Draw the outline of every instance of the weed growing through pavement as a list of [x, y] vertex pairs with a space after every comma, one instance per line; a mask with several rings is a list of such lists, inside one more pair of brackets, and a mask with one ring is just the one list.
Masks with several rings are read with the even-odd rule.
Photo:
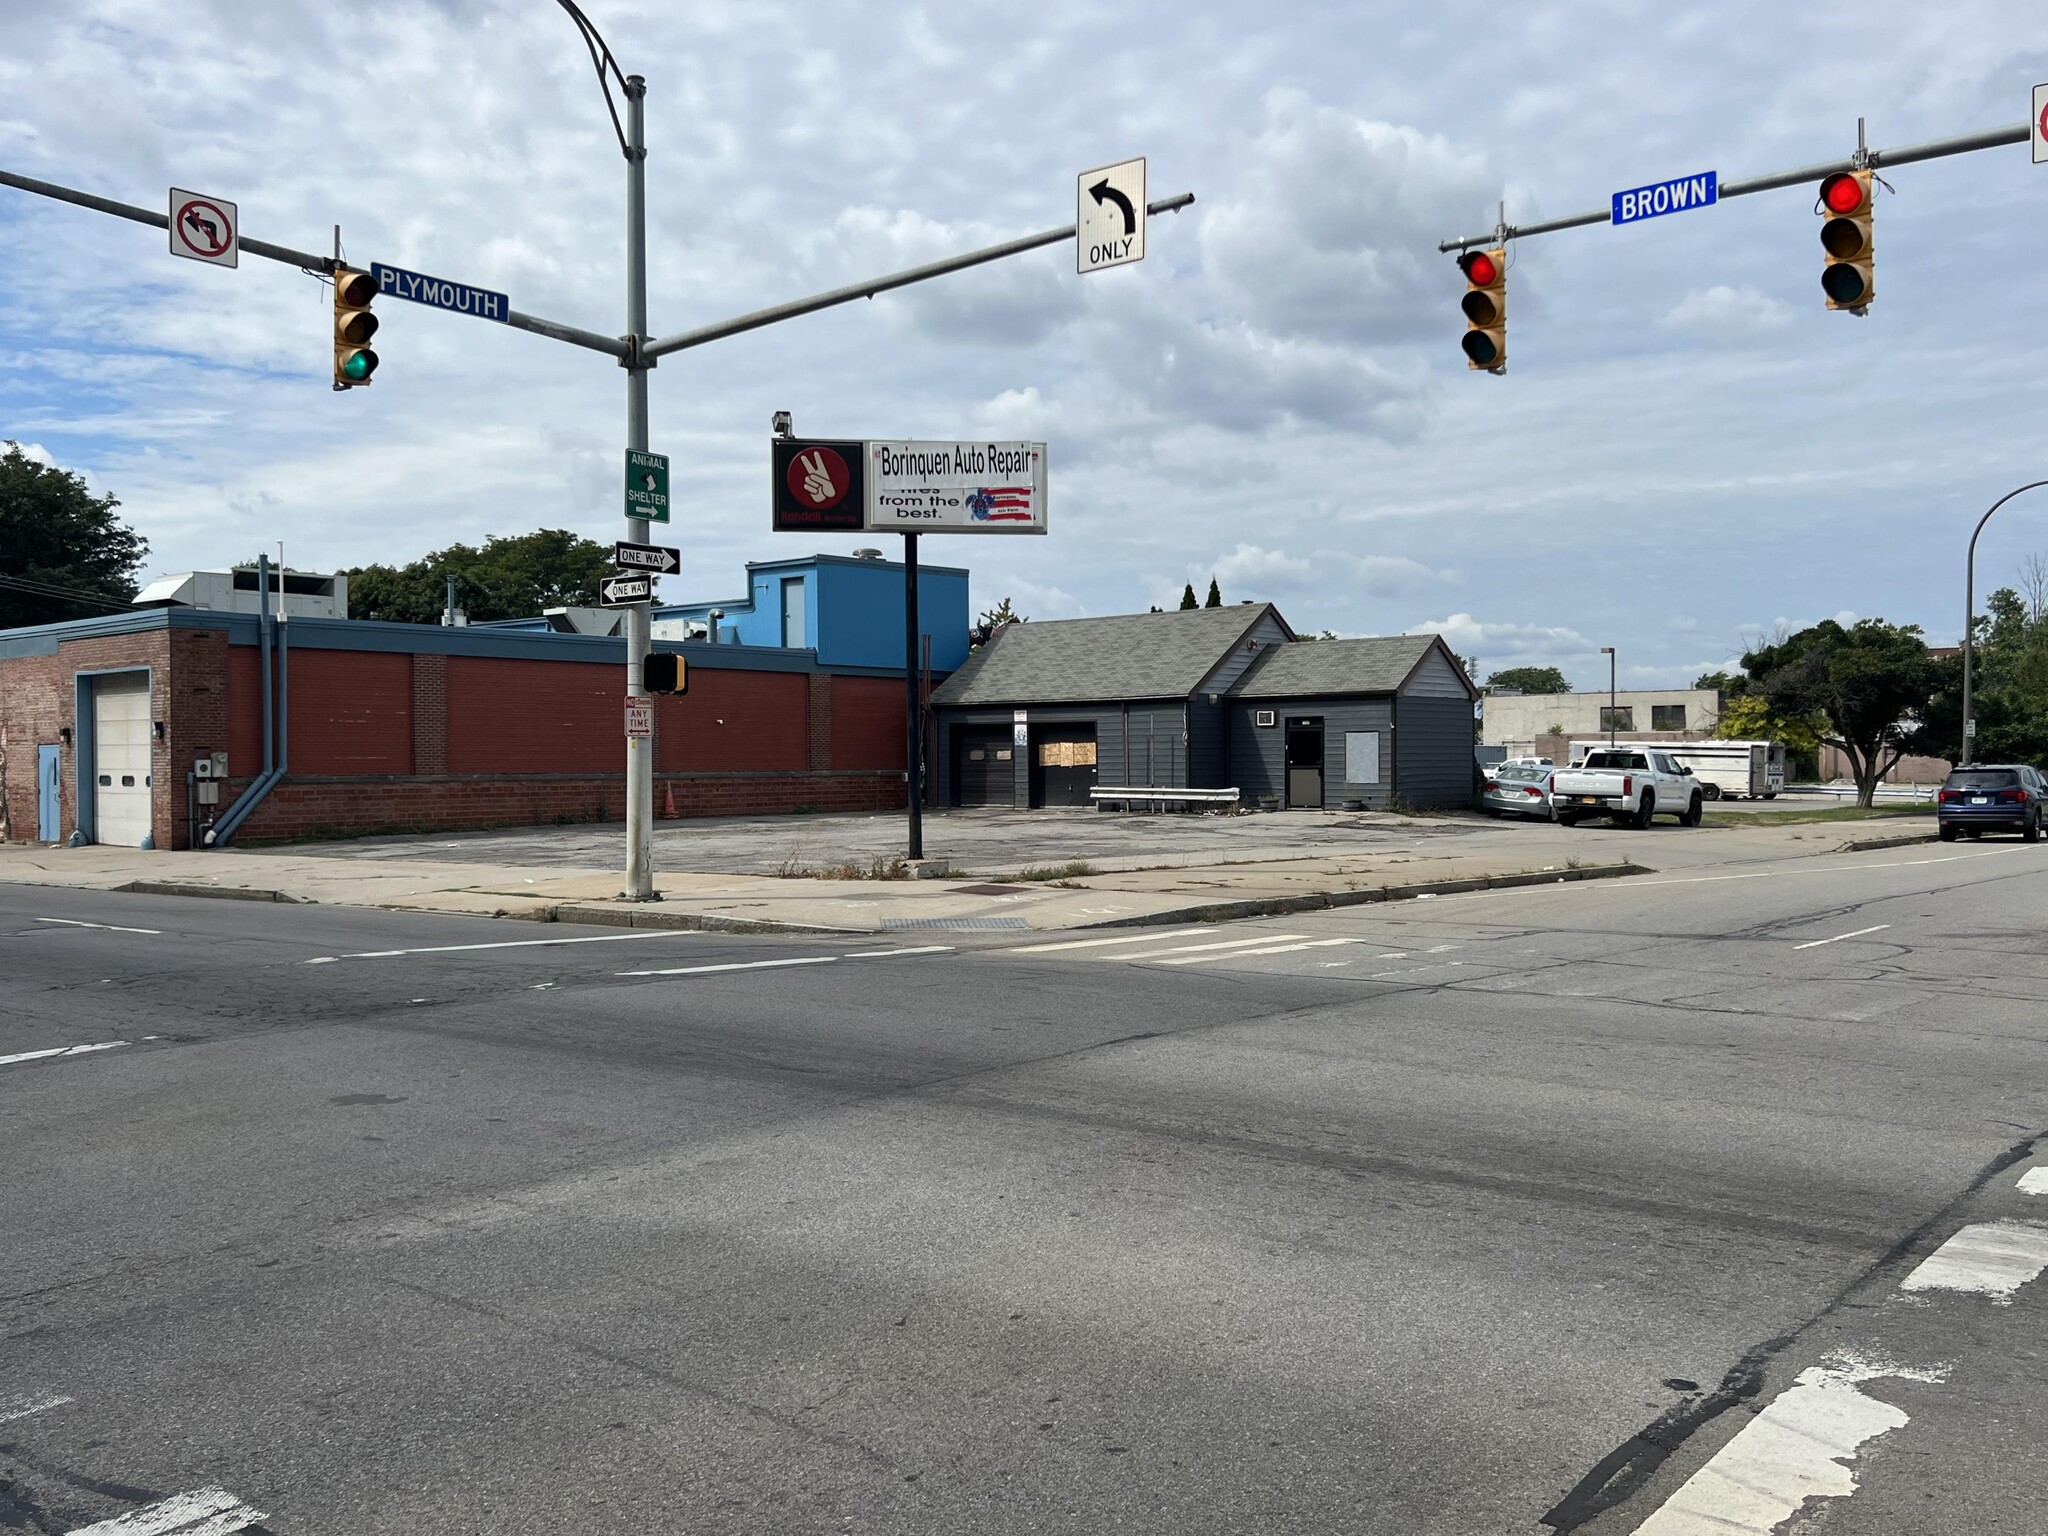
[[1029, 868], [1012, 877], [1015, 881], [1055, 883], [1070, 882], [1073, 878], [1098, 874], [1098, 870], [1086, 861], [1074, 860], [1062, 864]]

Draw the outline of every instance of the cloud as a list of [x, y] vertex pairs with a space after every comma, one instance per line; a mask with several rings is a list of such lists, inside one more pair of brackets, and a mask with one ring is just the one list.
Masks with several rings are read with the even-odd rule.
[[1666, 330], [1689, 331], [1722, 338], [1742, 338], [1780, 330], [1791, 323], [1793, 316], [1790, 306], [1750, 285], [1734, 286], [1719, 284], [1702, 289], [1692, 289], [1658, 321]]
[[1572, 628], [1521, 623], [1485, 622], [1468, 613], [1458, 612], [1441, 619], [1410, 626], [1404, 633], [1413, 634], [1440, 633], [1455, 652], [1467, 656], [1484, 656], [1490, 661], [1503, 658], [1524, 659], [1555, 664], [1599, 653], [1597, 645]]
[[[1212, 574], [1233, 600], [1245, 596], [1262, 597], [1278, 592], [1299, 590], [1308, 585], [1314, 569], [1307, 559], [1289, 555], [1279, 549], [1267, 549], [1247, 543], [1240, 543], [1231, 551], [1213, 563]], [[1189, 566], [1190, 577], [1200, 580], [1200, 567]]]
[[1370, 555], [1338, 557], [1355, 572], [1356, 584], [1369, 594], [1384, 597], [1404, 596], [1427, 590], [1459, 584], [1461, 578], [1456, 570], [1434, 568], [1407, 557]]

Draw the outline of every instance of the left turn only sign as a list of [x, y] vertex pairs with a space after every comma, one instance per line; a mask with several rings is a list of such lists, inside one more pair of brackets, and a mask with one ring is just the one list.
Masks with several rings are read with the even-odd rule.
[[207, 197], [193, 192], [172, 188], [169, 194], [169, 247], [171, 254], [213, 264], [238, 267], [239, 245], [237, 204], [224, 199]]

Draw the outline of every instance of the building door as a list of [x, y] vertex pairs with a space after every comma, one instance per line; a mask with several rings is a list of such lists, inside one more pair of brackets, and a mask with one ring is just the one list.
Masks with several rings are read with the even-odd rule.
[[1324, 726], [1321, 717], [1287, 719], [1285, 732], [1286, 802], [1288, 808], [1322, 808], [1324, 801]]
[[1030, 802], [1035, 806], [1085, 806], [1091, 804], [1090, 793], [1097, 783], [1097, 752], [1096, 733], [1093, 724], [1033, 727], [1033, 754]]
[[953, 733], [954, 754], [953, 773], [955, 804], [962, 806], [1013, 806], [1015, 802], [1015, 753], [1012, 727], [956, 727]]
[[786, 578], [781, 581], [781, 645], [790, 648], [806, 648], [808, 644], [805, 616], [805, 583], [802, 578]]
[[152, 824], [150, 693], [147, 672], [113, 674], [95, 680], [93, 688], [93, 840], [103, 845], [139, 846], [150, 836]]
[[38, 840], [56, 843], [62, 838], [61, 795], [61, 759], [59, 746], [55, 744], [39, 744], [37, 763]]

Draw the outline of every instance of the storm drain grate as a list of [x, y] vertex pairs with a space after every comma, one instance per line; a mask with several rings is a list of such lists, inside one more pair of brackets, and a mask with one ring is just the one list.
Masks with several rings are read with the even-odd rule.
[[882, 923], [883, 930], [1014, 930], [1028, 928], [1025, 918], [1014, 916], [990, 917], [924, 918], [883, 918]]

